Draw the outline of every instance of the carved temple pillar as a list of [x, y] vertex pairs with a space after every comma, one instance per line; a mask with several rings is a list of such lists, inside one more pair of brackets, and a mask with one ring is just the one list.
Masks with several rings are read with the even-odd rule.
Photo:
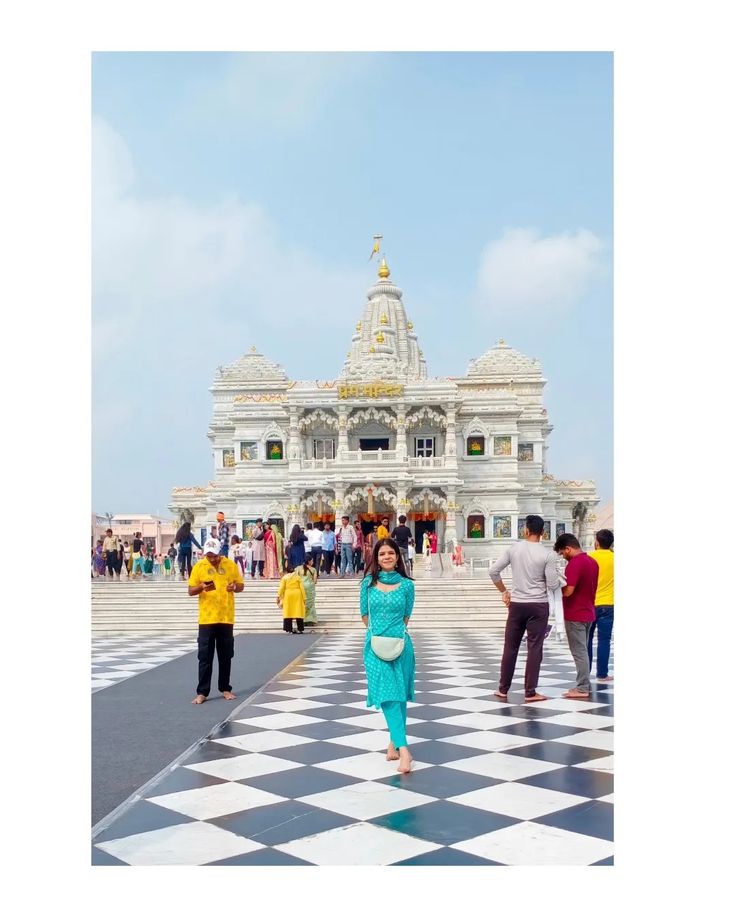
[[290, 467], [295, 466], [298, 470], [301, 466], [301, 460], [303, 456], [303, 444], [301, 435], [299, 429], [299, 411], [295, 408], [290, 408], [288, 441], [287, 450], [287, 456]]
[[447, 422], [445, 442], [445, 454], [446, 458], [451, 458], [449, 466], [456, 466], [457, 462], [456, 457], [456, 410], [454, 405], [450, 404], [447, 409], [446, 416]]
[[407, 454], [406, 424], [405, 415], [405, 407], [403, 403], [400, 403], [397, 408], [396, 451], [398, 460], [403, 459]]
[[455, 488], [447, 488], [447, 495], [448, 503], [447, 507], [444, 538], [445, 544], [445, 551], [451, 553], [454, 549], [458, 541], [456, 527], [456, 514], [458, 509], [456, 501], [457, 497]]
[[301, 524], [301, 514], [299, 506], [302, 497], [300, 491], [294, 490], [290, 490], [290, 501], [287, 507], [287, 517], [285, 538], [288, 539], [294, 524]]
[[348, 432], [347, 428], [348, 418], [347, 410], [340, 410], [338, 417], [338, 435], [337, 454], [338, 458], [342, 457], [348, 450]]
[[340, 519], [344, 514], [348, 514], [345, 510], [344, 500], [345, 494], [345, 485], [342, 483], [335, 483], [335, 501], [332, 503], [335, 511], [335, 529], [340, 528]]

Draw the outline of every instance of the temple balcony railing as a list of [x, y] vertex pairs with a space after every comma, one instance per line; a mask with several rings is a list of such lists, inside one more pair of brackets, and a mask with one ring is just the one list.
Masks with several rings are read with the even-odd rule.
[[351, 466], [392, 465], [404, 465], [412, 469], [432, 469], [443, 468], [447, 465], [445, 456], [423, 457], [411, 457], [394, 450], [387, 450], [379, 449], [372, 451], [351, 450], [340, 453], [336, 459], [302, 459], [299, 466], [303, 470], [333, 470], [338, 467]]
[[431, 457], [408, 457], [409, 468], [445, 468], [445, 456], [433, 456]]

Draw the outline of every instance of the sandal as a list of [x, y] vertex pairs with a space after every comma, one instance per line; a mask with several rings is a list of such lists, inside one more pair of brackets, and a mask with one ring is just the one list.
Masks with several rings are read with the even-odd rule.
[[548, 700], [549, 698], [543, 695], [539, 694], [532, 695], [534, 696], [524, 698], [524, 702], [528, 704], [529, 703]]
[[503, 701], [507, 701], [508, 699], [508, 695], [499, 691], [494, 691], [494, 696], [499, 699]]

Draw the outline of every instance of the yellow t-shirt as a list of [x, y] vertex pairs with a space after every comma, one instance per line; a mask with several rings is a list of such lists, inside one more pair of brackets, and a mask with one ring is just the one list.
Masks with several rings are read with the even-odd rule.
[[240, 569], [235, 562], [222, 556], [216, 569], [206, 557], [193, 566], [188, 583], [191, 586], [196, 586], [210, 580], [215, 582], [215, 591], [205, 591], [199, 594], [199, 624], [212, 624], [219, 623], [234, 624], [235, 614], [235, 593], [226, 591], [227, 584], [233, 582], [244, 584]]
[[389, 532], [387, 528], [381, 524], [378, 527], [376, 533], [377, 541], [389, 537]]
[[614, 552], [610, 550], [599, 549], [591, 551], [587, 554], [597, 562], [599, 569], [598, 583], [595, 601], [595, 606], [607, 605], [614, 606]]

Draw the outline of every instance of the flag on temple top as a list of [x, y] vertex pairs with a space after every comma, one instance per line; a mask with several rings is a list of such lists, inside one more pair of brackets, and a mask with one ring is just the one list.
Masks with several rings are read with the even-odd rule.
[[372, 260], [373, 255], [380, 253], [380, 241], [383, 237], [379, 235], [374, 235], [374, 242], [371, 254], [368, 261]]

